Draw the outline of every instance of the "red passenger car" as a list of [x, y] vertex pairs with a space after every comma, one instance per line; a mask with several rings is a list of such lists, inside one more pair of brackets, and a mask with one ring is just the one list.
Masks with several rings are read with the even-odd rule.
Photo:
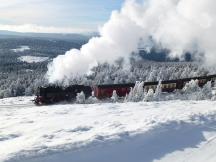
[[135, 84], [133, 83], [129, 83], [131, 84], [119, 84], [103, 85], [97, 85], [93, 87], [94, 92], [94, 96], [98, 98], [99, 99], [109, 98], [112, 97], [112, 96], [114, 89], [119, 97], [123, 97], [127, 95], [125, 94], [129, 94], [131, 88], [134, 87]]

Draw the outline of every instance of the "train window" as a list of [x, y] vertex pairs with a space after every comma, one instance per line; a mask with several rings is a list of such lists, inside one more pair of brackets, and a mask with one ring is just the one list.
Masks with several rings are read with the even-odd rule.
[[164, 84], [163, 83], [162, 88], [166, 88], [166, 84]]
[[176, 83], [172, 83], [171, 86], [171, 88], [176, 88]]
[[175, 88], [175, 84], [171, 83], [166, 85], [168, 86], [166, 87], [171, 88]]

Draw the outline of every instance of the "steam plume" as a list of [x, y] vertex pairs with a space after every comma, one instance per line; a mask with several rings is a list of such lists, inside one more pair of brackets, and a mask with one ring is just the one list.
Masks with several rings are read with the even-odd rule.
[[216, 41], [216, 27], [215, 23], [216, 17], [216, 1], [212, 0], [145, 0], [141, 3], [134, 0], [127, 0], [120, 11], [113, 11], [108, 22], [106, 22], [100, 30], [100, 36], [92, 38], [88, 43], [82, 46], [80, 50], [73, 49], [69, 51], [64, 55], [61, 55], [54, 59], [52, 63], [48, 66], [48, 70], [47, 74], [50, 82], [59, 81], [66, 78], [69, 78], [74, 75], [86, 73], [95, 65], [99, 62], [107, 62], [111, 63], [118, 58], [121, 57], [128, 59], [132, 51], [136, 51], [138, 43], [141, 37], [145, 42], [150, 37], [163, 48], [169, 49], [171, 51], [170, 56], [178, 57], [181, 58], [184, 53], [187, 52], [196, 53], [195, 58], [200, 53], [204, 53], [204, 58], [208, 64], [216, 64], [216, 49], [215, 45]]

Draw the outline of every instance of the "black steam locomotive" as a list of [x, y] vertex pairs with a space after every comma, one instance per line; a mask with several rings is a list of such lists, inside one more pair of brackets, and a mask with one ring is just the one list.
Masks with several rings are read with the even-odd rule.
[[92, 92], [92, 88], [90, 86], [78, 85], [73, 85], [66, 87], [62, 87], [53, 85], [53, 86], [44, 87], [40, 87], [38, 88], [35, 100], [34, 99], [35, 104], [39, 105], [40, 104], [51, 104], [63, 101], [73, 101], [76, 97], [77, 93], [79, 93], [83, 91], [86, 97], [87, 97], [91, 96]]
[[[72, 85], [65, 88], [64, 87], [56, 86], [39, 87], [38, 90], [37, 95], [34, 101], [36, 105], [45, 104], [51, 104], [63, 101], [72, 101], [76, 99], [77, 93], [84, 92], [86, 99], [94, 93], [95, 94], [93, 95], [99, 99], [110, 98], [112, 95], [114, 90], [115, 90], [118, 96], [122, 97], [126, 96], [135, 85], [135, 83], [130, 83], [128, 84], [121, 84], [99, 85], [92, 86], [78, 85]], [[189, 78], [174, 80], [162, 81], [161, 84], [161, 88], [163, 92], [172, 92], [177, 89], [182, 89], [185, 85], [188, 82], [192, 80], [198, 80], [198, 85], [201, 87], [207, 83], [207, 82], [211, 81], [212, 85], [213, 85], [216, 79], [216, 75], [208, 75], [210, 76], [205, 76]], [[155, 90], [156, 89], [159, 82], [155, 82], [145, 82], [143, 87], [147, 92], [150, 88], [151, 89]]]

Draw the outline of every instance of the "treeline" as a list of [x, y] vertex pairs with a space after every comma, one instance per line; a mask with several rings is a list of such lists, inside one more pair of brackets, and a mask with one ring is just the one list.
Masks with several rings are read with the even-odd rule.
[[[212, 70], [202, 67], [195, 63], [159, 63], [149, 62], [133, 61], [129, 67], [124, 67], [123, 63], [119, 62], [113, 65], [107, 64], [109, 63], [100, 64], [92, 69], [91, 75], [80, 76], [76, 76], [70, 79], [64, 80], [61, 82], [55, 83], [61, 85], [82, 84], [86, 85], [107, 84], [131, 83], [135, 83], [137, 81], [148, 81], [167, 80], [200, 76], [208, 75], [213, 74], [214, 70]], [[0, 97], [11, 97], [28, 95], [34, 95], [38, 86], [48, 85], [48, 81], [46, 80], [44, 76], [47, 70], [45, 65], [40, 65], [42, 66], [35, 69], [31, 68], [23, 70], [15, 70], [8, 73], [0, 72]], [[30, 65], [33, 67], [35, 65]]]
[[[44, 77], [47, 70], [48, 61], [33, 63], [22, 62], [17, 59], [21, 56], [30, 56], [49, 57], [50, 59], [54, 58], [58, 55], [64, 53], [72, 48], [80, 48], [82, 44], [88, 40], [84, 40], [64, 41], [64, 40], [32, 38], [30, 37], [26, 38], [22, 37], [18, 37], [16, 38], [0, 38], [0, 98], [7, 97], [11, 97], [28, 95], [34, 95], [38, 86], [42, 86], [48, 83], [47, 82]], [[18, 49], [22, 46], [26, 46], [30, 48], [24, 51], [20, 50], [12, 50], [14, 49]]]
[[198, 63], [186, 62], [146, 62], [142, 61], [132, 60], [130, 64], [126, 66], [123, 62], [120, 61], [115, 64], [111, 65], [107, 63], [100, 64], [92, 69], [91, 75], [81, 76], [76, 76], [69, 81], [65, 80], [57, 84], [65, 85], [76, 84], [85, 84], [89, 85], [102, 84], [109, 84], [130, 83], [134, 83], [137, 81], [151, 81], [166, 80], [170, 80], [182, 78], [187, 78], [199, 76], [203, 76], [215, 73], [215, 69], [208, 69], [210, 68], [200, 66]]
[[43, 71], [33, 71], [29, 70], [24, 72], [10, 73], [0, 73], [0, 98], [10, 97], [23, 96], [30, 96], [35, 94], [37, 89], [37, 87], [44, 85], [47, 83], [44, 77], [45, 72]]

